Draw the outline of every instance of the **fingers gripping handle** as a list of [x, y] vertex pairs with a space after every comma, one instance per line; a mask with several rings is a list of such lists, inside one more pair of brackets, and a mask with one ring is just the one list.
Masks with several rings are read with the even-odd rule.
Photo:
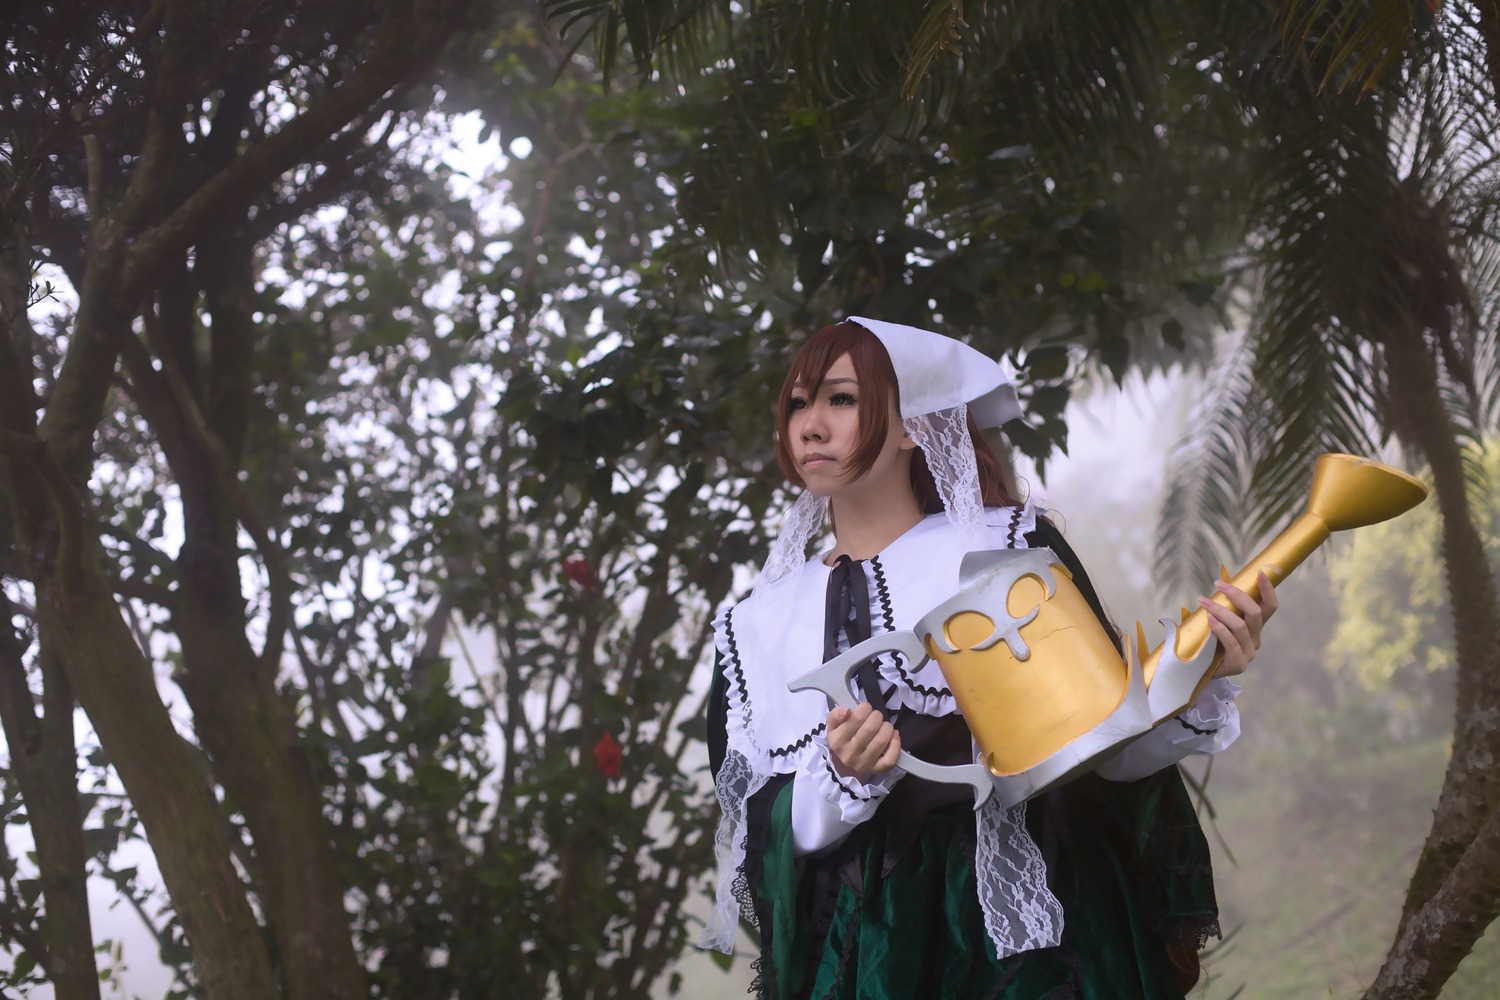
[[[816, 689], [827, 695], [833, 704], [852, 709], [858, 707], [859, 701], [850, 689], [850, 680], [864, 662], [879, 653], [895, 651], [906, 656], [914, 669], [929, 657], [918, 635], [909, 631], [894, 631], [873, 636], [811, 671], [792, 680], [787, 686], [793, 691]], [[986, 769], [977, 764], [961, 765], [937, 765], [920, 759], [903, 750], [898, 755], [897, 766], [910, 774], [933, 781], [971, 785], [975, 791], [975, 809], [980, 808], [993, 791], [993, 784]]]

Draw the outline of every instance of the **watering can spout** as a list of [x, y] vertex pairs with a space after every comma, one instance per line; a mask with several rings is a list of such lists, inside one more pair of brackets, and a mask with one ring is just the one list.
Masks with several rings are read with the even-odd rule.
[[[1333, 453], [1322, 455], [1316, 462], [1306, 511], [1229, 579], [1230, 584], [1259, 599], [1258, 573], [1264, 572], [1273, 585], [1281, 582], [1335, 531], [1349, 530], [1392, 519], [1421, 503], [1429, 493], [1425, 485], [1411, 475], [1375, 461], [1352, 455]], [[1141, 664], [1148, 688], [1158, 681], [1158, 672], [1169, 662], [1175, 671], [1196, 660], [1212, 638], [1206, 609], [1198, 608], [1169, 630], [1168, 640], [1146, 654]], [[1200, 677], [1184, 690], [1187, 696], [1180, 705], [1170, 706], [1161, 701], [1160, 711], [1172, 716], [1190, 704], [1217, 669], [1223, 653], [1216, 653]], [[1233, 608], [1229, 599], [1217, 593], [1211, 599], [1223, 606]]]

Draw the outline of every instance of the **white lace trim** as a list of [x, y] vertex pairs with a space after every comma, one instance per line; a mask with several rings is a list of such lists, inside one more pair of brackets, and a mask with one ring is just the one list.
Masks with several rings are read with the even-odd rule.
[[987, 931], [999, 959], [1025, 951], [1060, 945], [1063, 923], [1062, 906], [1046, 885], [1046, 863], [1033, 839], [1025, 829], [1026, 802], [1004, 810], [992, 795], [976, 815], [976, 845], [975, 872], [979, 899]]
[[780, 530], [755, 585], [754, 594], [758, 596], [763, 594], [767, 586], [805, 563], [807, 547], [826, 522], [829, 504], [828, 498], [815, 495], [804, 489], [784, 516]]
[[746, 887], [736, 884], [744, 869], [748, 825], [746, 815], [747, 803], [767, 782], [769, 775], [763, 771], [758, 772], [743, 754], [731, 748], [727, 753], [716, 779], [716, 791], [721, 810], [721, 818], [715, 834], [715, 853], [718, 875], [714, 893], [715, 902], [698, 941], [699, 947], [731, 954], [741, 914], [749, 900], [742, 897]]
[[973, 441], [968, 429], [967, 405], [961, 404], [955, 407], [906, 418], [903, 423], [907, 432], [922, 450], [950, 521], [960, 531], [973, 534], [982, 523], [985, 511]]

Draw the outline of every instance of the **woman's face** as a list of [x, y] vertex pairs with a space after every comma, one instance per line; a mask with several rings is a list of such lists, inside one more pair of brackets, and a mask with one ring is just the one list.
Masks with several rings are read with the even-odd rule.
[[[835, 496], [851, 488], [905, 482], [908, 467], [904, 453], [915, 446], [905, 432], [893, 399], [877, 400], [862, 396], [850, 355], [844, 353], [830, 367], [814, 397], [802, 382], [794, 383], [788, 427], [790, 448], [804, 483], [814, 495]], [[888, 409], [887, 435], [876, 462], [864, 475], [853, 479], [848, 463], [858, 444], [860, 406], [883, 405]]]

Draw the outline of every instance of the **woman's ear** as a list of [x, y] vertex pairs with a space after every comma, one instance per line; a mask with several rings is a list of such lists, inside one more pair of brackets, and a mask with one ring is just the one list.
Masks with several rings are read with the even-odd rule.
[[895, 398], [891, 398], [888, 418], [896, 427], [901, 427], [901, 435], [898, 445], [900, 451], [910, 451], [918, 446], [910, 434], [896, 404]]

